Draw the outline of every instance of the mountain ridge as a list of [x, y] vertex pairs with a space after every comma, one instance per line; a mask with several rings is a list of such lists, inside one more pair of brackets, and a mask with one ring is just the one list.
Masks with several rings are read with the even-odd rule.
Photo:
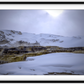
[[83, 40], [84, 42], [84, 38], [82, 37], [67, 37], [58, 35], [50, 34], [42, 34], [44, 33], [38, 34], [30, 33], [18, 31], [12, 30], [0, 30], [0, 46], [8, 46], [13, 47], [20, 46], [22, 45], [18, 42], [22, 41], [22, 43], [23, 41], [22, 46], [52, 46], [67, 47], [83, 47], [84, 45]]

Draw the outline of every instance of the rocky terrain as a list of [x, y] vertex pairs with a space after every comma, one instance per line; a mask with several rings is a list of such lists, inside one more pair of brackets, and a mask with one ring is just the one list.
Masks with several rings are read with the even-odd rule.
[[45, 34], [36, 34], [38, 35], [29, 33], [23, 33], [19, 31], [9, 30], [2, 30], [4, 31], [0, 31], [0, 64], [12, 62], [21, 61], [25, 60], [27, 57], [31, 56], [35, 56], [45, 54], [59, 52], [67, 52], [80, 53], [84, 53], [84, 45], [83, 40], [84, 38], [82, 37], [65, 37], [57, 35]]
[[60, 52], [65, 52], [80, 53], [84, 53], [84, 47], [79, 47], [65, 48], [60, 47], [56, 46], [45, 46], [47, 47], [39, 46], [18, 46], [20, 47], [6, 48], [0, 48], [0, 64], [12, 62], [22, 61], [26, 60], [27, 57], [36, 56], [46, 54]]
[[[1, 31], [0, 32], [0, 74], [3, 75], [8, 75], [13, 74], [17, 75], [21, 74], [30, 75], [35, 74], [33, 75], [37, 74], [50, 75], [77, 75], [84, 74], [84, 70], [82, 66], [84, 66], [83, 60], [84, 56], [84, 37], [66, 37], [58, 35], [46, 34], [37, 34], [27, 33], [23, 33], [19, 31], [9, 30], [3, 30]], [[37, 62], [36, 60], [37, 58]], [[37, 68], [38, 67], [40, 68]]]
[[12, 30], [1, 30], [0, 33], [0, 47], [12, 47], [27, 46], [57, 46], [66, 48], [73, 47], [84, 47], [84, 43], [83, 40], [84, 42], [84, 37], [78, 37], [80, 36], [76, 37], [75, 36], [71, 37], [66, 37], [58, 35], [48, 34], [36, 34], [23, 32]]

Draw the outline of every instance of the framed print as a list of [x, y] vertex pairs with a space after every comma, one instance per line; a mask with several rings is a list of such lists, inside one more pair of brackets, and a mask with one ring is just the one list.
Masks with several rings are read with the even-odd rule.
[[1, 1], [0, 4], [0, 82], [3, 83], [7, 83], [11, 82], [18, 83], [25, 83], [23, 82], [32, 83], [55, 83], [80, 83], [84, 81], [84, 76], [83, 78], [84, 72], [84, 32], [83, 34], [84, 28], [84, 2], [57, 2], [31, 2], [33, 1], [25, 2], [13, 2], [7, 2]]

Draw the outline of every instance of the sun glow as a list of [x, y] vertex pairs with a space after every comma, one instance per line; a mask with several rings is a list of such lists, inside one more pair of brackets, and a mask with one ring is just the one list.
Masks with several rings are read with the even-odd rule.
[[44, 10], [51, 15], [51, 16], [56, 17], [62, 13], [64, 11], [62, 10]]

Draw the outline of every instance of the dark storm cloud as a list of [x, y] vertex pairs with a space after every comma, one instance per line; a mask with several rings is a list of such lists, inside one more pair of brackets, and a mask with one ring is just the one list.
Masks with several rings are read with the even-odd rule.
[[83, 30], [84, 32], [84, 10], [65, 10], [62, 14], [61, 13], [58, 17], [54, 18], [47, 13], [46, 11], [42, 10], [0, 10], [0, 29], [17, 30], [25, 32], [34, 33], [44, 33], [57, 34], [65, 36], [76, 36], [80, 35], [84, 36]]

